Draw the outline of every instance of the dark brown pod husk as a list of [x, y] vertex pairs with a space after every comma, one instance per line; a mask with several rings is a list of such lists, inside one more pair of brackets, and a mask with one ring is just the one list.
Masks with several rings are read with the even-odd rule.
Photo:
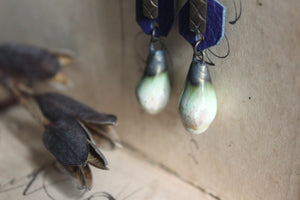
[[86, 189], [90, 190], [92, 187], [92, 174], [89, 166], [87, 165], [83, 167], [81, 166], [63, 166], [64, 168], [70, 176], [73, 182], [79, 190], [80, 189]]
[[24, 78], [30, 80], [42, 80], [50, 78], [54, 76], [61, 68], [59, 61], [56, 55], [46, 50], [36, 47], [28, 45], [9, 43], [0, 45], [0, 70], [9, 75], [16, 77]]
[[116, 147], [121, 148], [122, 146], [120, 139], [117, 133], [114, 129], [113, 127], [106, 125], [100, 125], [87, 123], [85, 122], [81, 123], [85, 128], [86, 126], [87, 131], [91, 136], [92, 134], [93, 142], [96, 144], [102, 149], [108, 150], [112, 150], [116, 148]]
[[86, 187], [89, 191], [92, 187], [92, 175], [91, 170], [89, 166], [90, 165], [85, 165], [87, 166], [81, 167], [80, 168], [84, 177]]
[[86, 165], [90, 148], [87, 139], [85, 132], [79, 124], [73, 119], [63, 119], [65, 120], [60, 120], [53, 123], [48, 127], [47, 127], [43, 136], [43, 141], [46, 147], [56, 158], [62, 165], [73, 165], [82, 166]]
[[91, 164], [96, 167], [102, 169], [108, 169], [107, 166], [108, 164], [106, 159], [99, 149], [90, 141], [88, 141], [90, 145], [90, 151], [88, 157], [88, 163]]
[[115, 125], [117, 122], [117, 117], [114, 115], [100, 113], [85, 105], [69, 97], [56, 93], [45, 93], [43, 94], [39, 94], [35, 95], [35, 99], [36, 99], [43, 113], [49, 120], [53, 121], [58, 120], [64, 118], [70, 118], [68, 117], [76, 118], [89, 123], [102, 124]]
[[77, 188], [78, 189], [85, 189], [86, 187], [85, 180], [81, 170], [79, 166], [63, 166], [64, 170], [65, 169], [67, 173], [71, 178], [73, 182]]

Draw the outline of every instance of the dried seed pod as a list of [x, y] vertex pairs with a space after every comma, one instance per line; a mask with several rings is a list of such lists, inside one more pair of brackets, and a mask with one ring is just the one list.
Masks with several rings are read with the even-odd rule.
[[59, 119], [72, 117], [88, 123], [100, 124], [104, 124], [115, 125], [117, 122], [117, 117], [113, 115], [100, 113], [85, 105], [73, 99], [63, 95], [56, 93], [47, 93], [43, 94], [39, 94], [35, 96], [35, 97], [43, 113], [46, 117], [52, 121], [59, 120]]
[[65, 120], [60, 120], [53, 123], [48, 127], [47, 127], [45, 132], [43, 136], [43, 141], [46, 147], [56, 158], [60, 163], [64, 165], [68, 165], [85, 166], [87, 162], [90, 148], [87, 139], [85, 132], [77, 122], [73, 119], [63, 119]]
[[31, 80], [40, 80], [47, 79], [52, 77], [59, 71], [61, 67], [58, 59], [56, 55], [49, 52], [49, 51], [36, 47], [28, 45], [17, 44], [11, 43], [0, 45], [0, 71], [2, 71], [13, 76], [24, 78]]
[[117, 147], [122, 147], [120, 139], [116, 132], [111, 126], [117, 124], [117, 118], [113, 115], [100, 113], [87, 106], [72, 99], [63, 95], [55, 93], [36, 94], [35, 98], [40, 106], [41, 110], [46, 117], [52, 121], [60, 120], [66, 118], [73, 118], [77, 120], [85, 131], [90, 141], [95, 144], [102, 149], [113, 149]]

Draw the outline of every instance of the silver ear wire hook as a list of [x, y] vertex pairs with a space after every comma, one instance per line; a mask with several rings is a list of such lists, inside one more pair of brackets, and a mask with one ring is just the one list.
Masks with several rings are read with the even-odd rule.
[[[159, 27], [154, 27], [151, 33], [150, 48], [150, 50], [154, 51], [156, 49], [165, 49], [165, 46], [162, 40], [159, 36], [156, 36], [156, 31], [158, 28]], [[156, 43], [155, 45], [153, 44]]]
[[193, 49], [194, 53], [194, 54], [198, 60], [204, 60], [205, 52], [204, 50], [200, 51], [198, 51], [198, 47], [200, 44], [204, 39], [203, 35], [199, 33], [198, 32], [198, 37], [199, 39], [195, 45]]
[[157, 35], [156, 37], [156, 33], [157, 27], [155, 27], [152, 29], [151, 36], [151, 42], [155, 42], [160, 40], [160, 39]]

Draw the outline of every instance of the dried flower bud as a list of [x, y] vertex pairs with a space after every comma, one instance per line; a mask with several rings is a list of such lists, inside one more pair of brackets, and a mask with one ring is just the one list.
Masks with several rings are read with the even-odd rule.
[[41, 80], [50, 78], [54, 76], [61, 68], [57, 56], [51, 53], [46, 50], [36, 47], [27, 45], [10, 43], [6, 44], [0, 45], [0, 70], [11, 75], [32, 80]]

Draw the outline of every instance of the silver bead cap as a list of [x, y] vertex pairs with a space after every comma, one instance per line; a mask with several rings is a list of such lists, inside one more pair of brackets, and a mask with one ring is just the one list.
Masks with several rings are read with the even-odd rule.
[[209, 70], [205, 61], [201, 60], [198, 60], [195, 55], [192, 62], [193, 63], [191, 63], [187, 78], [187, 82], [188, 80], [191, 84], [196, 86], [203, 82], [211, 82], [211, 78], [210, 75]]
[[144, 76], [154, 76], [158, 74], [167, 70], [167, 68], [165, 52], [164, 48], [162, 49], [158, 49], [150, 48], [150, 52], [148, 57], [145, 71]]

